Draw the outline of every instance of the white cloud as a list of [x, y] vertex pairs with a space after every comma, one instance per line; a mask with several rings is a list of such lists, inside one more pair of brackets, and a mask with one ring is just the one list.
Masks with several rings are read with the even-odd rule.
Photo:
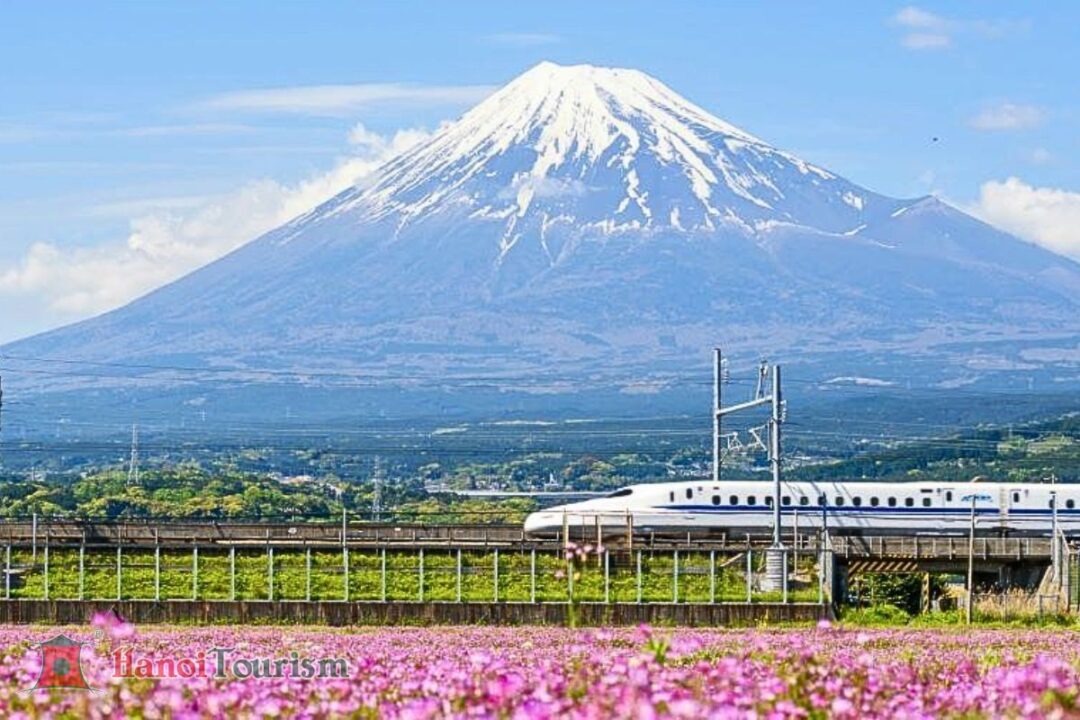
[[905, 32], [901, 39], [902, 44], [910, 49], [936, 49], [948, 47], [951, 43], [952, 22], [940, 16], [913, 6], [908, 6], [901, 9], [893, 18], [894, 23], [904, 28]]
[[901, 38], [901, 42], [904, 47], [915, 50], [934, 49], [948, 48], [951, 44], [951, 39], [949, 35], [941, 33], [912, 32], [914, 33], [907, 33]]
[[176, 195], [141, 198], [100, 203], [89, 208], [88, 215], [95, 217], [129, 218], [155, 212], [166, 211], [186, 210], [198, 208], [213, 200], [213, 197], [205, 195]]
[[492, 85], [415, 85], [391, 83], [302, 86], [236, 91], [215, 96], [198, 104], [198, 109], [292, 113], [331, 116], [350, 114], [369, 105], [389, 103], [402, 103], [432, 105], [471, 104], [483, 99], [496, 89]]
[[40, 139], [48, 135], [43, 129], [36, 127], [13, 125], [0, 125], [0, 144], [19, 144]]
[[938, 49], [951, 46], [951, 22], [940, 16], [913, 6], [908, 6], [901, 9], [892, 19], [893, 23], [904, 28], [904, 33], [901, 38], [901, 44], [910, 49]]
[[995, 106], [986, 108], [971, 120], [970, 124], [974, 129], [988, 131], [1026, 129], [1038, 126], [1042, 122], [1044, 115], [1043, 111], [1036, 106], [1005, 102]]
[[372, 157], [393, 157], [415, 146], [427, 139], [432, 134], [422, 129], [414, 128], [397, 130], [393, 135], [388, 137], [367, 129], [362, 123], [357, 123], [350, 131], [348, 135], [348, 142], [362, 154]]
[[1051, 163], [1054, 159], [1053, 154], [1045, 148], [1041, 147], [1036, 147], [1029, 152], [1027, 158], [1029, 162], [1035, 165], [1045, 165]]
[[991, 181], [981, 185], [979, 201], [968, 209], [987, 222], [1055, 252], [1080, 260], [1080, 193], [1054, 188], [1030, 186], [1014, 176], [1004, 181]]
[[88, 248], [70, 249], [47, 243], [36, 243], [15, 266], [0, 271], [0, 293], [38, 298], [63, 320], [71, 320], [110, 310], [218, 258], [271, 229], [307, 211], [345, 189], [371, 176], [384, 161], [429, 136], [422, 130], [401, 130], [386, 138], [357, 125], [350, 134], [353, 150], [327, 172], [319, 173], [290, 186], [271, 180], [254, 181], [227, 195], [209, 199], [149, 198], [141, 209], [137, 201], [131, 201], [130, 210], [158, 209], [130, 220], [130, 232], [124, 240]]
[[145, 126], [127, 128], [115, 131], [116, 134], [131, 137], [163, 137], [231, 134], [251, 132], [254, 128], [248, 125], [225, 123], [194, 123], [188, 124]]
[[484, 40], [491, 44], [515, 47], [534, 47], [561, 43], [562, 39], [559, 35], [544, 33], [506, 32], [508, 33], [498, 33], [484, 36]]
[[904, 47], [914, 50], [934, 50], [952, 47], [955, 37], [967, 34], [989, 39], [997, 39], [1028, 30], [1030, 22], [1026, 20], [989, 20], [985, 19], [963, 20], [948, 18], [915, 6], [908, 5], [897, 12], [891, 19], [892, 23], [903, 29], [900, 41]]

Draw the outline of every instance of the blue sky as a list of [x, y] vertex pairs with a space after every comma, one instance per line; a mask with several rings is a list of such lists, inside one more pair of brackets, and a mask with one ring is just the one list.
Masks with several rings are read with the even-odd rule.
[[939, 195], [1032, 241], [1080, 258], [1080, 94], [1078, 87], [1080, 7], [1073, 3], [632, 3], [265, 3], [79, 3], [5, 4], [0, 17], [0, 342], [109, 309], [212, 258], [324, 198], [541, 60], [635, 67], [650, 73], [719, 117], [876, 191], [895, 196]]

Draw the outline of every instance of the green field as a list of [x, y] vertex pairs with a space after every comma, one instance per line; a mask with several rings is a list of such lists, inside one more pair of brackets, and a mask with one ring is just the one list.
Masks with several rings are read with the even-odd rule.
[[[232, 559], [228, 550], [199, 548], [197, 560], [193, 552], [128, 550], [119, 554], [119, 582], [116, 550], [85, 550], [81, 590], [79, 576], [79, 549], [49, 549], [46, 587], [45, 551], [39, 549], [36, 560], [28, 549], [12, 550], [10, 597], [26, 599], [110, 599], [293, 600], [527, 602], [533, 599], [542, 602], [638, 602], [652, 602], [746, 602], [745, 556], [716, 556], [712, 574], [708, 552], [679, 553], [677, 589], [674, 553], [640, 551], [640, 584], [637, 552], [610, 555], [606, 596], [604, 560], [598, 556], [570, 564], [559, 553], [537, 552], [532, 573], [533, 556], [527, 551], [462, 551], [459, 556], [456, 550], [386, 550], [349, 550], [347, 575], [344, 551], [290, 549], [237, 549]], [[817, 601], [817, 577], [804, 575], [792, 584], [790, 600]], [[753, 601], [777, 601], [780, 594], [753, 590]], [[802, 558], [802, 572], [813, 571], [811, 558]], [[755, 557], [755, 574], [762, 572], [764, 557]]]

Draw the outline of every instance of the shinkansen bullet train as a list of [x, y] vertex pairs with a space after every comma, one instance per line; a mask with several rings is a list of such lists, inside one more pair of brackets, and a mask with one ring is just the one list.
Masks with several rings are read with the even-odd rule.
[[[1080, 533], [1080, 485], [967, 482], [942, 483], [928, 482], [881, 483], [853, 482], [784, 482], [781, 486], [781, 516], [785, 533], [797, 522], [800, 529], [827, 528], [830, 532], [865, 535], [930, 534], [968, 534], [973, 506], [978, 535], [1049, 535], [1056, 521], [1059, 532]], [[609, 535], [632, 533], [713, 535], [768, 534], [773, 526], [773, 483], [769, 481], [692, 481], [628, 486], [602, 497], [550, 508], [528, 515], [524, 528], [528, 535], [551, 536], [567, 531], [570, 535], [590, 536], [594, 531]]]

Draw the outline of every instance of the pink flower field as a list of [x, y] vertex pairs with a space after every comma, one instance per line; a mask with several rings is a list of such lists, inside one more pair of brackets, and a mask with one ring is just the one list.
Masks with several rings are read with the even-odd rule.
[[[94, 691], [54, 688], [31, 691], [41, 670], [41, 652], [31, 646], [56, 636], [58, 628], [0, 627], [0, 642], [5, 647], [0, 686], [0, 715], [11, 718], [46, 717], [247, 718], [253, 717], [356, 718], [438, 718], [443, 717], [572, 718], [759, 718], [1078, 717], [1080, 636], [1066, 631], [861, 631], [827, 626], [801, 630], [725, 630], [665, 629], [576, 630], [556, 628], [394, 628], [338, 630], [302, 628], [133, 628], [126, 624], [99, 620], [96, 627], [62, 628], [65, 635], [88, 643], [82, 652], [83, 675]], [[133, 663], [213, 656], [214, 649], [233, 658], [280, 658], [281, 677], [214, 677], [212, 666], [206, 676], [158, 678], [116, 677], [116, 650]], [[345, 677], [303, 677], [288, 658], [343, 658], [349, 667]], [[252, 666], [239, 664], [245, 676]]]

